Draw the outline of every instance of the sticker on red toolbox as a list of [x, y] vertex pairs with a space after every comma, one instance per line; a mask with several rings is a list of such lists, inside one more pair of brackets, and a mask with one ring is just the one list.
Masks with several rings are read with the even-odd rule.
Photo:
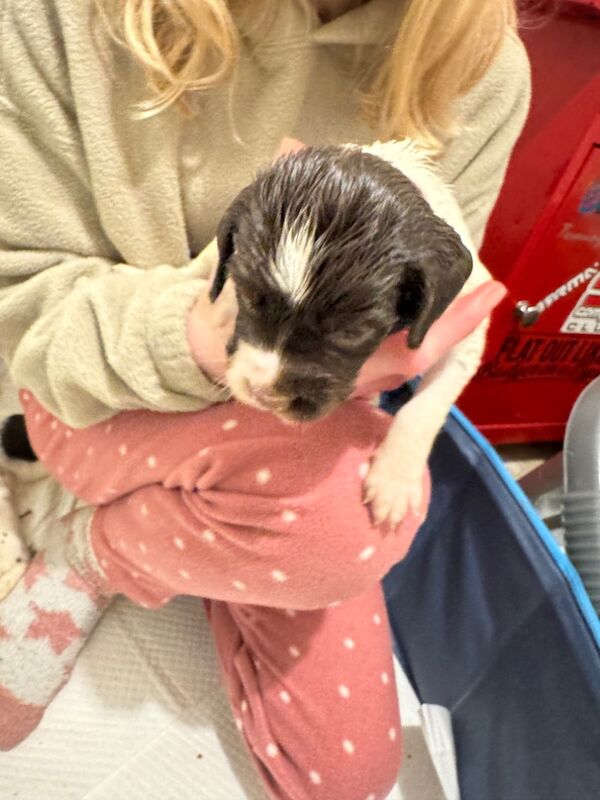
[[561, 328], [561, 333], [574, 334], [587, 334], [600, 335], [600, 272], [592, 280], [587, 289], [582, 295], [576, 305], [563, 324]]
[[568, 379], [586, 383], [595, 378], [600, 372], [600, 341], [573, 338], [568, 336], [544, 335], [509, 335], [493, 360], [482, 367], [479, 374], [481, 378], [504, 380], [537, 379]]

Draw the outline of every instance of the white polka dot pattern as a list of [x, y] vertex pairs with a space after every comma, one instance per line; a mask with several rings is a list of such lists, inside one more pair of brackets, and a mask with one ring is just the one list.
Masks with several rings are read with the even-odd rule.
[[278, 756], [279, 754], [279, 750], [278, 746], [274, 743], [269, 743], [266, 749], [267, 754], [270, 758], [274, 758]]
[[355, 750], [355, 746], [353, 742], [351, 740], [345, 739], [342, 743], [343, 748], [346, 753], [350, 755], [354, 754]]
[[374, 546], [368, 546], [360, 553], [359, 558], [363, 563], [367, 561], [375, 554], [376, 550]]
[[272, 476], [272, 474], [270, 470], [266, 468], [262, 468], [256, 472], [256, 480], [259, 484], [263, 485], [269, 482]]

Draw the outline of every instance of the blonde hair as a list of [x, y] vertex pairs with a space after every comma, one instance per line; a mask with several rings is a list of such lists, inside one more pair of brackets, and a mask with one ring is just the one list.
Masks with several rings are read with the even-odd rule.
[[[374, 76], [361, 95], [364, 114], [378, 136], [385, 138], [412, 138], [430, 147], [438, 148], [445, 137], [457, 130], [454, 101], [472, 87], [484, 74], [497, 54], [507, 30], [516, 24], [515, 0], [410, 0], [397, 32]], [[153, 96], [139, 108], [143, 115], [155, 114], [174, 104], [185, 110], [191, 93], [209, 89], [229, 80], [237, 61], [240, 45], [240, 32], [232, 17], [231, 7], [237, 5], [235, 18], [238, 23], [248, 24], [260, 14], [269, 15], [281, 0], [191, 0], [97, 0], [113, 31], [143, 66]], [[309, 0], [282, 0], [300, 2], [306, 6]]]

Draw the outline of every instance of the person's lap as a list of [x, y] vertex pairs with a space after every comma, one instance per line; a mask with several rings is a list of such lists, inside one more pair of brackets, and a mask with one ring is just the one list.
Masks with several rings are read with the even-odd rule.
[[112, 585], [138, 602], [159, 606], [176, 594], [188, 593], [210, 598], [207, 605], [231, 702], [267, 784], [275, 797], [310, 797], [318, 785], [321, 797], [339, 797], [342, 781], [346, 797], [380, 795], [392, 786], [400, 756], [400, 732], [392, 673], [390, 641], [378, 579], [406, 552], [418, 525], [417, 518], [407, 520], [395, 537], [374, 527], [361, 500], [362, 475], [372, 453], [386, 431], [388, 420], [363, 401], [346, 405], [324, 423], [296, 430], [243, 406], [228, 404], [191, 415], [167, 415], [131, 411], [85, 431], [69, 430], [40, 407], [33, 398], [24, 401], [32, 444], [52, 472], [72, 491], [98, 507], [93, 522], [93, 547]]

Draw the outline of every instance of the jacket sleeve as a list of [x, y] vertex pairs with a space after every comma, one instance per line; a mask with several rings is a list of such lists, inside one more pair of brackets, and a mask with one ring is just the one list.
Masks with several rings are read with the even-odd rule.
[[460, 102], [461, 133], [447, 148], [441, 163], [444, 178], [454, 187], [456, 196], [477, 247], [481, 247], [487, 223], [501, 188], [513, 148], [522, 130], [529, 110], [531, 91], [530, 68], [525, 48], [517, 35], [511, 32], [507, 36], [498, 56], [484, 77]]
[[190, 355], [186, 334], [186, 316], [207, 277], [209, 265], [201, 258], [186, 266], [161, 265], [143, 269], [124, 265], [106, 236], [96, 209], [76, 115], [70, 96], [66, 60], [49, 26], [41, 23], [37, 31], [25, 30], [10, 0], [0, 0], [0, 256], [0, 356], [5, 359], [16, 386], [29, 389], [46, 408], [74, 427], [84, 427], [125, 409], [151, 409], [163, 411], [194, 411], [222, 398], [222, 392], [202, 374]]

